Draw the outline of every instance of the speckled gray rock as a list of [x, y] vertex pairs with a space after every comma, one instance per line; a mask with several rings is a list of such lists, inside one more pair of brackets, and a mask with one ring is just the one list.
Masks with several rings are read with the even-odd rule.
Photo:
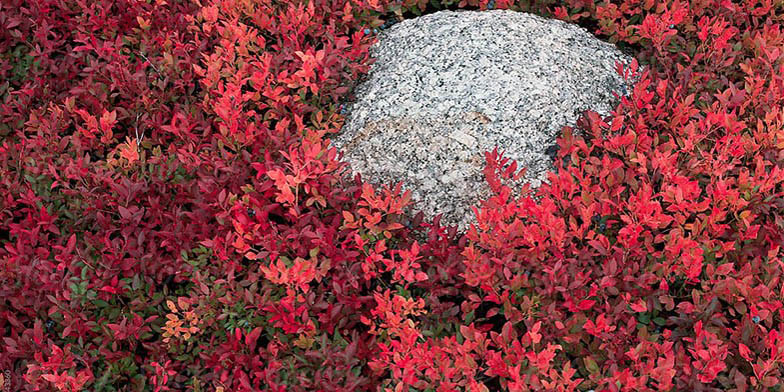
[[366, 80], [355, 88], [356, 101], [348, 105], [345, 126], [331, 139], [354, 171], [361, 173], [364, 181], [387, 184], [403, 181], [404, 188], [412, 190], [412, 199], [428, 219], [443, 212], [442, 223], [455, 224], [463, 231], [475, 218], [470, 207], [491, 194], [483, 176], [484, 152], [497, 147], [528, 170], [524, 180], [536, 187], [546, 180], [546, 173], [554, 167], [545, 151], [555, 144], [557, 133], [566, 125], [573, 125], [582, 111], [590, 109], [607, 116], [618, 102], [611, 92], [624, 95], [630, 88], [616, 72], [615, 61], [627, 64], [632, 60], [612, 45], [602, 41], [578, 26], [529, 14], [503, 10], [488, 11], [443, 11], [404, 21], [381, 33], [370, 53], [375, 60]]

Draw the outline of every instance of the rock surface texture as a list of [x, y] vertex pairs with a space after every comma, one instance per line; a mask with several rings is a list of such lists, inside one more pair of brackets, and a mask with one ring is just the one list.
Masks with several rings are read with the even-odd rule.
[[564, 125], [573, 125], [583, 110], [590, 109], [607, 116], [619, 101], [613, 94], [623, 95], [632, 89], [616, 71], [616, 60], [628, 65], [632, 60], [611, 44], [601, 41], [579, 26], [520, 12], [495, 10], [491, 11], [443, 11], [404, 21], [381, 33], [370, 53], [375, 60], [365, 81], [355, 87], [355, 102], [348, 105], [345, 125], [331, 140], [355, 172], [361, 173], [364, 181], [377, 184], [389, 184], [402, 181], [405, 189], [411, 189], [415, 209], [421, 209], [429, 219], [443, 212], [442, 223], [455, 224], [463, 231], [475, 218], [470, 207], [491, 195], [483, 176], [484, 152], [496, 148], [528, 169], [524, 180], [538, 187], [554, 165], [545, 150], [555, 145], [556, 137]]

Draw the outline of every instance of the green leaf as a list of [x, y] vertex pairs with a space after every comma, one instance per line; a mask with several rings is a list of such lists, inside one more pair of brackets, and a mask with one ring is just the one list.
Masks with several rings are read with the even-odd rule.
[[641, 313], [638, 317], [638, 321], [641, 323], [646, 324], [646, 325], [650, 323], [651, 319], [650, 313]]
[[465, 314], [465, 323], [467, 324], [471, 324], [472, 321], [474, 321], [474, 317], [477, 317], [474, 315], [474, 311], [473, 310]]
[[109, 305], [106, 301], [100, 300], [96, 300], [92, 302], [98, 307], [101, 308], [108, 307]]
[[599, 368], [597, 363], [590, 357], [585, 357], [584, 360], [583, 360], [587, 370], [592, 374], [598, 373], [599, 372]]

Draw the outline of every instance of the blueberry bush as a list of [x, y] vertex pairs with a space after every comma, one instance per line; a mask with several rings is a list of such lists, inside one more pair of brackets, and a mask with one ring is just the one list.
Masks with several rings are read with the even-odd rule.
[[[782, 255], [784, 237], [784, 2], [777, 0], [489, 0], [4, 0], [0, 5], [0, 372], [0, 387], [15, 391], [591, 391], [777, 391], [784, 382], [784, 291]], [[497, 151], [487, 152], [485, 173], [494, 195], [475, 207], [477, 222], [464, 234], [414, 213], [408, 191], [397, 184], [378, 186], [345, 175], [348, 169], [327, 139], [340, 130], [352, 89], [373, 64], [368, 51], [380, 31], [400, 20], [441, 8], [502, 9], [534, 13], [575, 23], [635, 54], [633, 65], [617, 70], [637, 82], [607, 118], [590, 111], [562, 131], [549, 183], [535, 190], [507, 188], [501, 178], [519, 175]]]

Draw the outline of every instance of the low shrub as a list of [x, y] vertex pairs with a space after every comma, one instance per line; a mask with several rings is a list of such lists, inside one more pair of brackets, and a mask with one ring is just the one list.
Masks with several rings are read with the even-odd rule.
[[[271, 390], [509, 391], [778, 390], [784, 352], [782, 261], [784, 227], [783, 4], [769, 0], [639, 1], [405, 1], [152, 0], [148, 1], [9, 0], [0, 5], [0, 326], [0, 385], [22, 391], [208, 390], [223, 391]], [[342, 126], [341, 106], [372, 63], [368, 53], [376, 30], [397, 19], [445, 7], [524, 10], [577, 23], [636, 55], [631, 68], [618, 70], [638, 82], [608, 118], [589, 111], [559, 138], [556, 165], [547, 185], [517, 195], [499, 179], [521, 174], [505, 169], [503, 152], [487, 152], [486, 176], [495, 194], [476, 207], [477, 222], [464, 234], [409, 212], [410, 196], [398, 183], [375, 187], [351, 177], [327, 139]]]

